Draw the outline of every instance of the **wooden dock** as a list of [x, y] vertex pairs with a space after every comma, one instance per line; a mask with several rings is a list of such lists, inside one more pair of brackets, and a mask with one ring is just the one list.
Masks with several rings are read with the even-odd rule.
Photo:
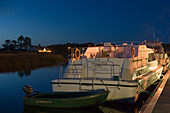
[[167, 74], [169, 75], [167, 75], [168, 79], [162, 93], [159, 99], [158, 98], [158, 102], [156, 104], [155, 108], [153, 109], [153, 113], [165, 113], [170, 112], [170, 75], [169, 77], [170, 73], [170, 70]]
[[139, 112], [140, 113], [165, 113], [170, 112], [170, 70], [169, 70], [164, 77], [163, 81], [154, 95], [152, 99], [147, 102], [146, 103], [141, 109]]

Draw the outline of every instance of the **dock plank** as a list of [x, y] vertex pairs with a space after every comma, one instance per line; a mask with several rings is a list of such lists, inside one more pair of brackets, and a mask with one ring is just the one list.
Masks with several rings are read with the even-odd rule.
[[140, 113], [168, 113], [170, 110], [170, 69], [165, 75], [163, 78], [163, 80], [161, 84], [152, 98], [148, 99], [146, 103], [143, 106], [139, 112]]
[[[163, 91], [159, 99], [158, 98], [158, 102], [156, 104], [155, 108], [153, 109], [153, 113], [165, 113], [170, 112], [170, 76], [169, 77], [167, 81]], [[170, 75], [170, 74], [170, 72], [166, 73], [169, 74]]]

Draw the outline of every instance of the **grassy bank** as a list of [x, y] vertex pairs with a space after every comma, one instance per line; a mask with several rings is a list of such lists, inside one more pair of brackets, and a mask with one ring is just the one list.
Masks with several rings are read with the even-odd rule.
[[41, 67], [43, 67], [55, 65], [59, 63], [66, 62], [66, 59], [61, 56], [62, 55], [50, 54], [43, 54], [33, 53], [23, 52], [19, 52], [17, 53], [0, 53], [0, 73], [5, 72], [10, 72], [22, 70], [27, 70], [27, 69], [29, 70]]

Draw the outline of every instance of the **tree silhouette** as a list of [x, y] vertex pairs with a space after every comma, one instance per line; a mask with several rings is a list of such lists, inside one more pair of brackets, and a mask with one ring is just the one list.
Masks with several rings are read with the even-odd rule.
[[25, 47], [27, 50], [30, 46], [31, 48], [31, 38], [27, 37], [26, 36], [24, 41], [25, 43]]
[[22, 34], [18, 39], [18, 44], [20, 51], [24, 46], [24, 42], [25, 44], [24, 39], [23, 35]]
[[27, 48], [31, 47], [31, 38], [27, 37], [24, 38], [22, 34], [21, 36], [18, 37], [17, 41], [15, 40], [10, 41], [9, 39], [5, 40], [4, 44], [2, 44], [5, 49], [14, 50], [17, 48], [19, 48], [19, 50], [25, 49], [29, 49]]
[[15, 45], [11, 43], [9, 46], [9, 50], [15, 50]]
[[5, 39], [5, 44], [3, 44], [3, 46], [5, 49], [9, 49], [10, 43], [11, 42], [8, 38], [6, 41]]
[[16, 40], [12, 40], [12, 43], [14, 46], [15, 49], [17, 46], [17, 41]]
[[5, 39], [5, 44], [9, 46], [9, 45], [11, 41], [7, 39], [6, 41]]

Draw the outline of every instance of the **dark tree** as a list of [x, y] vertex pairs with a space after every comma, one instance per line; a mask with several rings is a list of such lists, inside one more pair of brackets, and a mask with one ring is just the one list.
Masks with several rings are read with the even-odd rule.
[[31, 48], [31, 38], [27, 37], [26, 36], [24, 41], [25, 43], [25, 47], [27, 50], [30, 46]]
[[6, 41], [5, 39], [5, 44], [3, 44], [3, 46], [5, 49], [9, 49], [10, 43], [11, 42], [8, 38]]
[[24, 42], [25, 44], [24, 39], [23, 35], [22, 34], [18, 39], [18, 44], [20, 51], [24, 46]]
[[9, 50], [15, 50], [15, 45], [14, 44], [10, 44], [9, 46]]
[[15, 49], [18, 45], [17, 46], [17, 41], [16, 40], [12, 40], [12, 43], [14, 46]]

